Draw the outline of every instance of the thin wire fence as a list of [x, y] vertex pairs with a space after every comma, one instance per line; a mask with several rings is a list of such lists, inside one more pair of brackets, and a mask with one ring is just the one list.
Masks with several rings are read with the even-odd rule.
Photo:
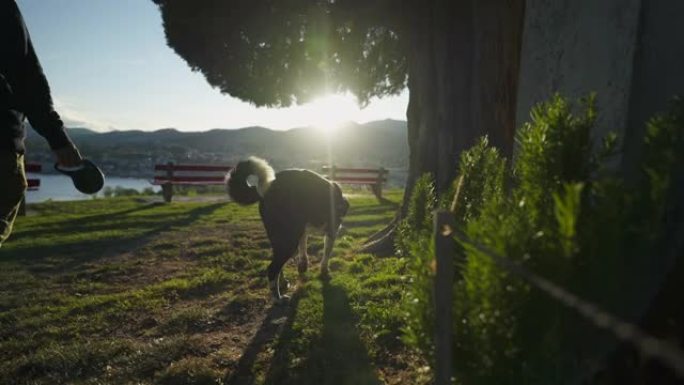
[[[630, 344], [645, 356], [651, 357], [670, 369], [680, 378], [684, 380], [684, 352], [676, 346], [648, 334], [635, 325], [621, 319], [597, 305], [574, 294], [560, 286], [501, 255], [484, 245], [471, 239], [456, 226], [454, 218], [450, 211], [440, 210], [435, 213], [434, 222], [434, 229], [437, 270], [435, 282], [436, 330], [436, 355], [435, 384], [440, 385], [452, 384], [450, 347], [444, 347], [444, 341], [451, 343], [451, 330], [444, 331], [444, 325], [451, 325], [451, 288], [453, 284], [453, 261], [456, 255], [452, 243], [448, 243], [453, 239], [469, 245], [489, 258], [500, 268], [520, 278], [562, 304], [578, 313], [596, 327], [608, 331], [619, 340]], [[683, 240], [678, 240], [678, 248]]]

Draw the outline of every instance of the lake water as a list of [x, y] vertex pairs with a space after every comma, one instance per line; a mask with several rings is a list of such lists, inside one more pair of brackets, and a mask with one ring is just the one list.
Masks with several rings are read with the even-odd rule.
[[[27, 191], [27, 203], [36, 203], [49, 200], [62, 201], [92, 199], [90, 195], [83, 194], [74, 188], [71, 179], [63, 175], [49, 174], [29, 174], [27, 178], [39, 178], [41, 182], [40, 188], [36, 191]], [[141, 191], [147, 188], [152, 187], [156, 191], [160, 190], [159, 186], [153, 186], [147, 179], [133, 178], [106, 177], [104, 186], [114, 188], [118, 186], [125, 188]], [[98, 195], [102, 196], [103, 188]]]

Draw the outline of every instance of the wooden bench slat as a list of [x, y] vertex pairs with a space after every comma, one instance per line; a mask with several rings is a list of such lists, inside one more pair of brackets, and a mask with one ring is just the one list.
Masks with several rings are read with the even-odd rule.
[[[368, 175], [370, 174], [354, 174], [334, 173], [334, 180], [357, 179], [366, 179], [374, 181], [380, 180], [384, 182], [387, 180], [388, 176], [384, 174]], [[326, 178], [331, 179], [333, 175], [329, 174], [323, 174]]]
[[[217, 186], [225, 184], [221, 182], [208, 182], [186, 181], [178, 181], [176, 182], [171, 183], [171, 185], [178, 186], [182, 185], [189, 186], [212, 186], [216, 185]], [[159, 186], [162, 186], [169, 185], [169, 183], [165, 181], [152, 181], [151, 184]]]
[[217, 175], [218, 172], [224, 174], [233, 170], [234, 166], [224, 165], [198, 164], [177, 164], [170, 162], [165, 164], [155, 164], [154, 169], [157, 174], [151, 182], [154, 185], [160, 185], [165, 202], [170, 203], [172, 199], [174, 191], [174, 185], [223, 185], [225, 182], [225, 175]]
[[322, 166], [322, 172], [326, 174], [326, 178], [342, 184], [351, 184], [368, 185], [377, 198], [382, 201], [382, 185], [387, 182], [388, 178], [389, 170], [382, 168], [373, 169], [367, 168], [361, 168], [339, 167], [333, 166]]
[[163, 184], [167, 183], [178, 184], [224, 184], [226, 179], [222, 176], [175, 176], [171, 178], [164, 176], [155, 176], [154, 180], [154, 184]]
[[[384, 169], [364, 169], [358, 168], [360, 169], [352, 168], [334, 168], [336, 174], [339, 173], [373, 173], [378, 174], [382, 173], [384, 174], [388, 173], [388, 170]], [[328, 172], [332, 171], [332, 168], [327, 166], [322, 167], [323, 172]]]
[[230, 172], [233, 168], [232, 166], [222, 165], [178, 165], [156, 164], [154, 168], [156, 172], [157, 171], [194, 171], [217, 172]]
[[[333, 178], [335, 179], [330, 179], [337, 182], [341, 182], [349, 184], [373, 184], [377, 183], [379, 179], [377, 178], [356, 178], [338, 177]], [[381, 179], [379, 181], [386, 182], [385, 178]]]
[[41, 185], [40, 181], [41, 183], [40, 179], [27, 179], [28, 189], [32, 190], [36, 190]]

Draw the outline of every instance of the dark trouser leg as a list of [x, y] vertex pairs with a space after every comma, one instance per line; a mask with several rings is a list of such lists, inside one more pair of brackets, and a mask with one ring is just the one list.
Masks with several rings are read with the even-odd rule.
[[10, 151], [0, 151], [0, 185], [3, 186], [0, 195], [0, 246], [10, 236], [15, 218], [27, 187], [27, 183], [24, 168], [23, 155], [18, 154]]

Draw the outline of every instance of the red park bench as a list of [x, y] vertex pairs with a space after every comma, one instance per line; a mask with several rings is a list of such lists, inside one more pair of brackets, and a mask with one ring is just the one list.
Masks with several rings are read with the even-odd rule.
[[387, 182], [389, 171], [381, 167], [377, 169], [351, 168], [340, 168], [333, 165], [332, 167], [324, 166], [322, 170], [326, 177], [331, 180], [343, 184], [362, 185], [366, 185], [370, 186], [371, 190], [378, 200], [382, 200], [382, 185]]
[[[40, 173], [42, 170], [42, 165], [38, 163], [25, 163], [25, 169], [26, 173]], [[39, 189], [41, 183], [40, 179], [36, 178], [28, 178], [27, 176], [28, 191], [35, 191]], [[26, 206], [25, 199], [26, 201], [25, 195], [21, 202], [19, 210], [18, 215], [25, 216], [26, 212]]]
[[156, 174], [151, 184], [162, 186], [162, 194], [166, 202], [171, 202], [173, 195], [173, 185], [223, 185], [225, 182], [225, 174], [232, 170], [233, 166], [221, 165], [186, 165], [176, 164], [170, 162], [166, 164], [156, 164], [154, 167]]

